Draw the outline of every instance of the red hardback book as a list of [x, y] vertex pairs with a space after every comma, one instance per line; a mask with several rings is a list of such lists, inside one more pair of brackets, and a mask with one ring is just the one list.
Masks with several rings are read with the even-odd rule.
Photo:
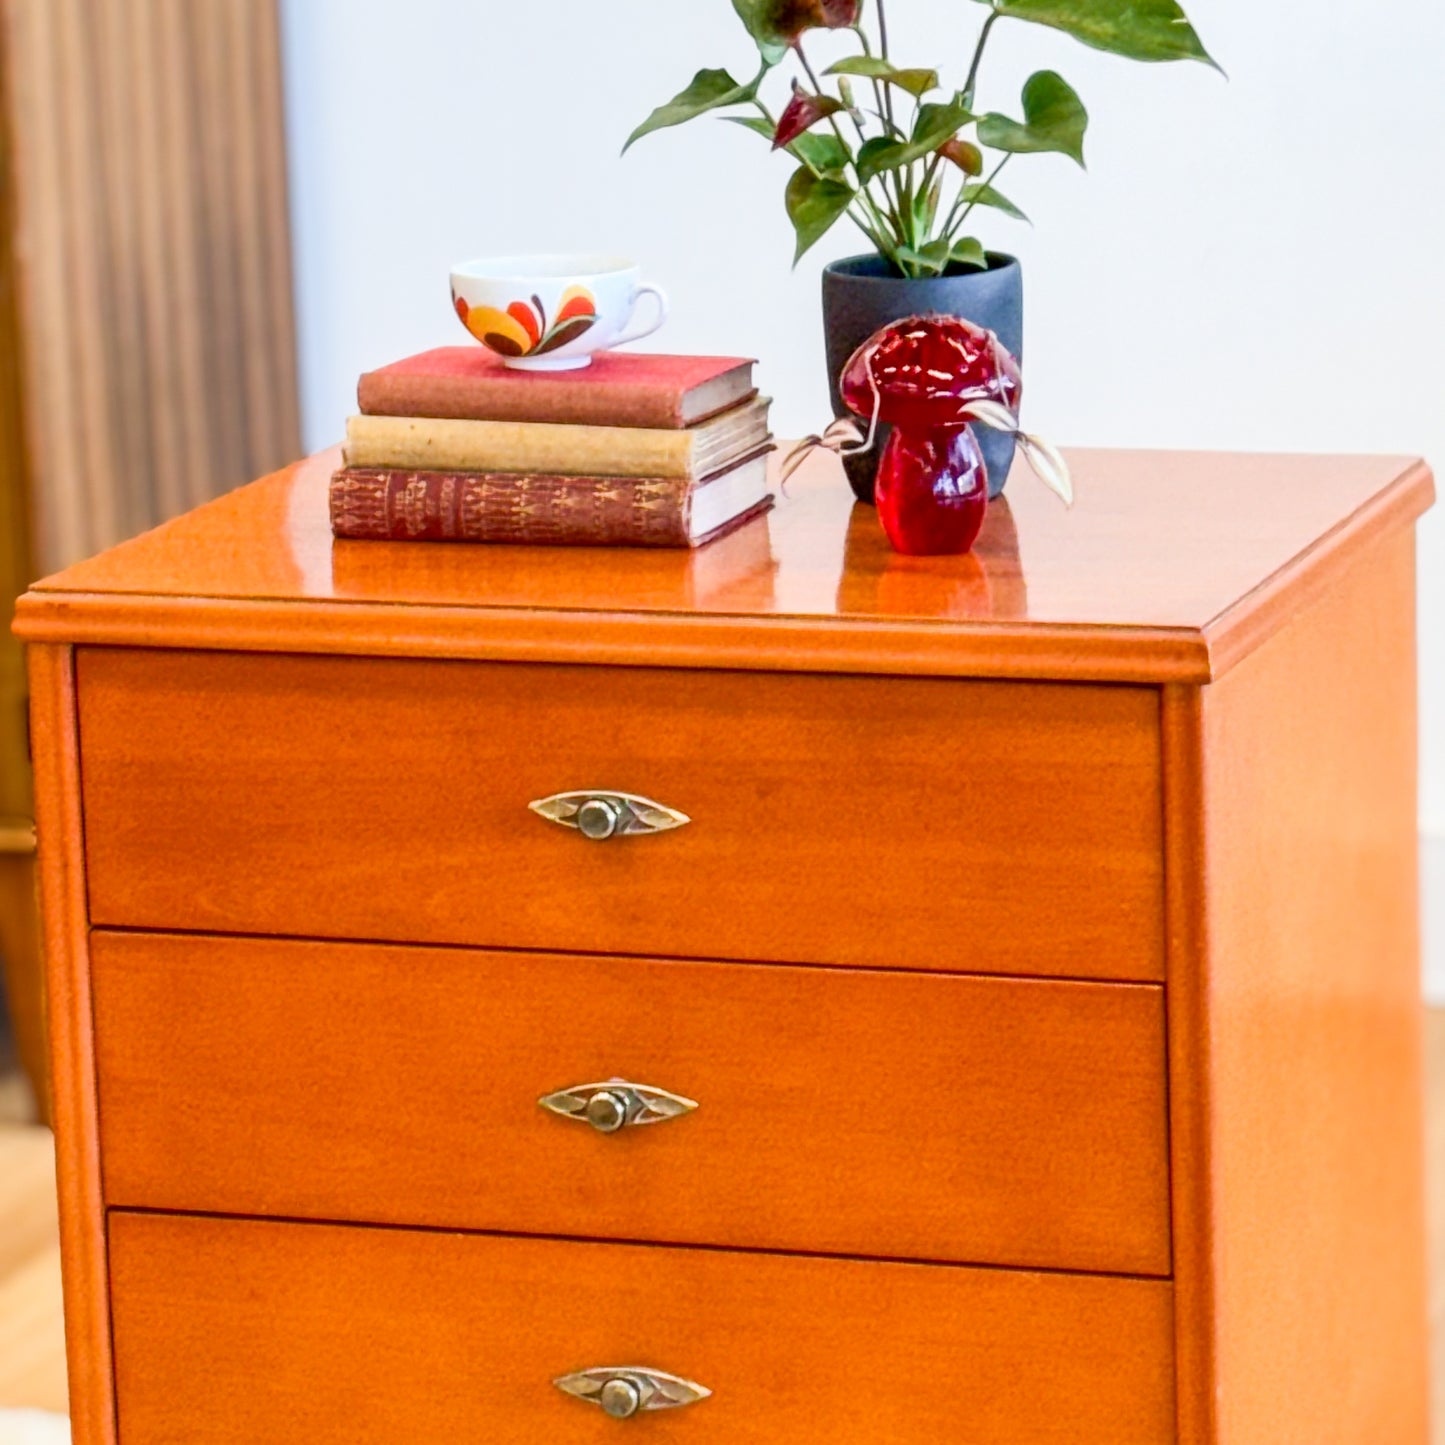
[[363, 414], [473, 420], [508, 420], [562, 424], [664, 429], [687, 428], [754, 395], [751, 359], [603, 352], [586, 368], [564, 372], [524, 372], [506, 367], [500, 359], [480, 346], [438, 348], [362, 375], [358, 388], [359, 409]]
[[728, 532], [773, 505], [767, 477], [767, 448], [712, 476], [696, 482], [683, 478], [589, 477], [345, 467], [334, 473], [330, 483], [330, 514], [334, 534], [342, 539], [696, 548]]

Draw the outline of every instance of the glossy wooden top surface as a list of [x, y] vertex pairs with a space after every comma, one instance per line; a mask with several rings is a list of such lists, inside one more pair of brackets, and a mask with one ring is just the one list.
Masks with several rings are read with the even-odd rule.
[[338, 454], [322, 453], [36, 585], [17, 611], [21, 634], [66, 641], [166, 641], [177, 645], [469, 655], [579, 657], [581, 628], [589, 629], [588, 661], [661, 661], [774, 667], [819, 648], [808, 666], [853, 670], [1204, 680], [1250, 649], [1298, 601], [1371, 539], [1427, 509], [1434, 490], [1425, 464], [1401, 458], [1085, 451], [1071, 453], [1079, 502], [1068, 511], [1019, 465], [1005, 501], [993, 504], [975, 553], [955, 558], [906, 558], [891, 553], [871, 508], [855, 505], [835, 460], [815, 456], [795, 475], [773, 514], [698, 552], [336, 542], [328, 529], [326, 482]]

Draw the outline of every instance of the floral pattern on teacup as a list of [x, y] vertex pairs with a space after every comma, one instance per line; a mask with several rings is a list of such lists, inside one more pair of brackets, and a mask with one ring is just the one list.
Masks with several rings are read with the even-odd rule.
[[580, 337], [597, 321], [595, 297], [586, 287], [570, 286], [562, 293], [556, 314], [549, 324], [543, 304], [536, 294], [527, 301], [513, 301], [505, 310], [484, 306], [472, 307], [453, 290], [453, 303], [459, 318], [477, 340], [503, 357], [514, 358], [551, 352]]

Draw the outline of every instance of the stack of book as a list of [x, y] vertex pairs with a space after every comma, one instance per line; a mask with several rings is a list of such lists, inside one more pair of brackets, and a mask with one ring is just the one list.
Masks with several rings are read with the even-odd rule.
[[360, 413], [348, 421], [343, 467], [331, 477], [331, 526], [338, 537], [360, 539], [695, 547], [724, 534], [770, 507], [768, 399], [758, 396], [752, 380], [753, 361], [743, 359], [602, 353], [584, 370], [554, 373], [513, 371], [480, 347], [437, 349], [362, 376], [358, 393]]

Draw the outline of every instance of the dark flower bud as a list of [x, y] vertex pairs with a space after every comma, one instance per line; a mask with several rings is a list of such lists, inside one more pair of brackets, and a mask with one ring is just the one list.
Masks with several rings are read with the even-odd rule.
[[807, 92], [795, 81], [793, 88], [793, 96], [779, 118], [773, 141], [774, 150], [785, 147], [820, 120], [839, 111], [842, 107], [838, 101], [830, 97], [813, 95]]
[[857, 23], [861, 10], [861, 0], [776, 0], [771, 21], [772, 29], [791, 44], [796, 44], [803, 33], [814, 28], [838, 29], [851, 27]]

